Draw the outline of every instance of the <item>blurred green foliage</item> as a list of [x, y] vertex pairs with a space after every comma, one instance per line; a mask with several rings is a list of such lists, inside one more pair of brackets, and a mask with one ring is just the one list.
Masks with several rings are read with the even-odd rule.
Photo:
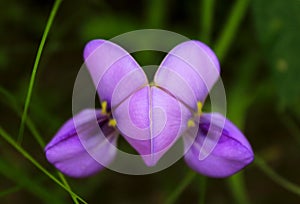
[[300, 62], [299, 58], [300, 48], [300, 2], [297, 0], [289, 0], [285, 1], [277, 0], [268, 0], [264, 1], [258, 0], [253, 1], [253, 10], [256, 29], [258, 34], [258, 38], [261, 43], [264, 53], [270, 66], [271, 74], [273, 82], [276, 86], [276, 93], [279, 98], [280, 106], [288, 107], [299, 111], [300, 91], [300, 82], [299, 78], [300, 74]]

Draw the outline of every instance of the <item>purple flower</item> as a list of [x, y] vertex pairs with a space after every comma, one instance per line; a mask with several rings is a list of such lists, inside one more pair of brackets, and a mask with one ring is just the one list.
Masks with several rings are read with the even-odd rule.
[[[119, 132], [142, 157], [146, 165], [154, 166], [158, 161], [173, 145], [181, 136], [184, 141], [186, 154], [185, 159], [188, 165], [196, 171], [202, 174], [213, 177], [224, 177], [232, 175], [253, 161], [254, 156], [250, 145], [242, 133], [229, 121], [223, 116], [217, 113], [207, 114], [202, 114], [202, 106], [209, 91], [219, 77], [219, 63], [214, 53], [205, 45], [198, 41], [189, 41], [181, 43], [168, 53], [159, 68], [154, 78], [154, 82], [149, 83], [144, 72], [128, 52], [112, 42], [101, 40], [93, 40], [86, 45], [84, 52], [85, 62], [95, 85], [101, 101], [102, 108], [98, 110], [84, 110], [65, 123], [45, 149], [48, 161], [65, 174], [75, 177], [85, 177], [95, 173], [112, 162], [117, 152], [115, 147]], [[95, 139], [100, 134], [102, 139]], [[97, 159], [101, 160], [100, 165]]]

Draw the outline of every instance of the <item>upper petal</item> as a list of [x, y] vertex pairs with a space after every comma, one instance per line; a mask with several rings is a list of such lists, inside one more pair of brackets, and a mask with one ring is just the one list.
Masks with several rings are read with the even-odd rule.
[[[211, 114], [203, 114], [200, 119], [199, 129], [196, 137], [191, 146], [191, 136], [193, 135], [188, 134], [184, 136], [184, 140], [186, 148], [189, 148], [185, 155], [185, 159], [188, 165], [196, 171], [207, 176], [214, 177], [227, 177], [239, 171], [254, 160], [254, 155], [251, 146], [243, 134], [239, 130], [239, 129], [223, 116], [217, 113]], [[206, 148], [206, 144], [214, 144], [216, 146]], [[205, 157], [200, 155], [205, 153]], [[221, 134], [219, 136], [215, 134]]]
[[128, 98], [119, 106], [113, 111], [113, 115], [117, 122], [117, 127], [125, 138], [138, 152], [142, 157], [148, 166], [154, 166], [157, 162], [164, 154], [171, 147], [186, 128], [188, 119], [191, 117], [191, 112], [184, 106], [174, 98], [159, 88], [147, 86], [138, 91]]
[[201, 101], [203, 103], [209, 91], [219, 77], [220, 67], [216, 56], [210, 48], [201, 42], [193, 40], [194, 41], [187, 41], [180, 44], [170, 51], [161, 64], [154, 78], [155, 84], [167, 90], [186, 104], [195, 110], [197, 110], [197, 101]]
[[[109, 105], [113, 107], [120, 103], [127, 97], [138, 89], [144, 85], [148, 83], [147, 78], [145, 74], [141, 68], [128, 52], [119, 46], [109, 41], [101, 40], [92, 40], [85, 46], [84, 53], [85, 63], [91, 75], [93, 81], [96, 87], [101, 100], [107, 101]], [[112, 101], [113, 95], [115, 95], [114, 100]]]
[[[87, 109], [82, 111], [66, 122], [59, 130], [54, 137], [48, 144], [45, 149], [47, 159], [51, 163], [58, 169], [66, 175], [74, 177], [85, 177], [93, 174], [103, 169], [103, 165], [107, 165], [112, 161], [115, 156], [116, 152], [114, 148], [111, 148], [111, 145], [116, 145], [117, 135], [116, 131], [114, 129], [107, 126], [107, 116], [101, 115], [99, 110], [97, 111], [91, 109]], [[99, 125], [106, 136], [99, 137]], [[94, 159], [100, 160], [102, 164], [100, 164]]]

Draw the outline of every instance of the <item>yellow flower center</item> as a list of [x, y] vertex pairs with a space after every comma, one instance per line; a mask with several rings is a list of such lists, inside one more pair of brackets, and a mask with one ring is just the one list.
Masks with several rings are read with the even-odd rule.
[[196, 125], [194, 119], [196, 117], [200, 117], [202, 114], [202, 109], [203, 105], [201, 101], [198, 101], [197, 104], [197, 111], [194, 115], [194, 117], [188, 120], [187, 125], [189, 127], [195, 127]]

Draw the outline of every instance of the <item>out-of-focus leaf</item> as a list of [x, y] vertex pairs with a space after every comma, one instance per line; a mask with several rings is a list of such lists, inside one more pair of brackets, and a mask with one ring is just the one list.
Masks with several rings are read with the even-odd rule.
[[299, 107], [300, 97], [300, 36], [300, 0], [288, 0], [284, 1], [280, 0], [253, 0], [253, 11], [256, 29], [260, 41], [271, 70], [273, 81], [276, 85], [279, 98], [280, 105], [286, 107]]
[[36, 178], [34, 179], [29, 177], [29, 175], [22, 169], [13, 165], [12, 165], [5, 160], [1, 158], [0, 159], [0, 175], [2, 175], [7, 178], [13, 181], [21, 187], [25, 189], [27, 191], [35, 195], [41, 199], [45, 203], [62, 203], [62, 199], [59, 194], [55, 194], [55, 196], [52, 196], [54, 192], [49, 190], [49, 188], [47, 188], [38, 182]]
[[138, 29], [137, 22], [132, 19], [122, 16], [123, 17], [111, 16], [100, 16], [102, 17], [97, 16], [99, 17], [90, 18], [87, 22], [83, 23], [80, 31], [81, 38], [85, 41], [100, 38], [109, 39], [116, 36], [117, 35], [123, 34], [124, 32], [128, 32], [133, 30]]

